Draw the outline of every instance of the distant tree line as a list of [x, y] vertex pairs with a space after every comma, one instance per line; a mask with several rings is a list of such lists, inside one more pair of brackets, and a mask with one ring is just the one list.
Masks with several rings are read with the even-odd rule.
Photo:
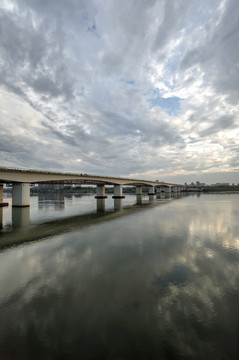
[[234, 192], [239, 191], [239, 186], [237, 185], [230, 186], [230, 185], [228, 186], [216, 186], [212, 187], [212, 186], [205, 187], [201, 190], [204, 192]]

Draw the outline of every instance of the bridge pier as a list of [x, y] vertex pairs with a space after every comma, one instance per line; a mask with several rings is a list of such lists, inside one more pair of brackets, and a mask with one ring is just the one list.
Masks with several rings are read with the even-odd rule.
[[166, 186], [165, 189], [165, 193], [169, 193], [168, 194], [170, 193], [171, 195], [172, 189], [170, 186]]
[[8, 206], [8, 203], [7, 202], [3, 202], [3, 186], [4, 185], [0, 184], [0, 208], [6, 206]]
[[148, 195], [155, 195], [155, 187], [154, 186], [150, 186], [149, 189]]
[[97, 185], [97, 189], [96, 192], [97, 190], [97, 195], [94, 197], [97, 199], [106, 199], [107, 197], [105, 194], [105, 185], [103, 184], [99, 184], [101, 185]]
[[12, 206], [15, 207], [29, 207], [30, 205], [30, 184], [28, 183], [16, 183], [18, 184], [13, 184], [12, 189]]
[[124, 199], [125, 197], [124, 195], [123, 197], [122, 186], [123, 185], [120, 185], [116, 184], [118, 185], [114, 185], [114, 196], [111, 197], [114, 199]]
[[136, 202], [138, 205], [142, 204], [142, 187], [140, 186], [136, 186]]
[[2, 228], [3, 224], [3, 210], [1, 206], [0, 208], [0, 230]]
[[136, 195], [142, 196], [142, 186], [136, 186]]
[[121, 198], [114, 198], [114, 209], [117, 210], [122, 210], [123, 208], [123, 200], [121, 200], [125, 197]]
[[162, 186], [161, 191], [162, 191], [161, 194], [161, 198], [170, 198], [171, 196], [171, 187], [169, 186]]
[[149, 194], [149, 201], [152, 202], [155, 198], [155, 187], [154, 186], [150, 186], [149, 189], [148, 196]]
[[156, 187], [156, 198], [159, 199], [161, 198], [161, 187]]
[[3, 186], [4, 185], [0, 184], [0, 229], [2, 228], [3, 220], [3, 211], [2, 207], [7, 206], [8, 206], [8, 203], [7, 202], [3, 202]]
[[3, 186], [4, 185], [0, 184], [0, 204], [4, 203], [3, 202]]

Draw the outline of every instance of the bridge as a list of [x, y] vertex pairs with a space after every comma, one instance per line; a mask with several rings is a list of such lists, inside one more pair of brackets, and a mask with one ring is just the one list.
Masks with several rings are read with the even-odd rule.
[[3, 184], [12, 184], [12, 207], [30, 207], [30, 185], [43, 183], [46, 184], [78, 184], [95, 185], [97, 189], [95, 198], [100, 200], [108, 198], [105, 194], [105, 186], [110, 185], [114, 186], [114, 194], [112, 197], [115, 199], [123, 199], [123, 186], [135, 186], [136, 190], [137, 200], [142, 199], [142, 187], [148, 187], [148, 196], [154, 197], [157, 193], [164, 192], [169, 193], [182, 191], [184, 190], [184, 186], [176, 184], [147, 180], [116, 177], [112, 177], [96, 175], [91, 175], [80, 173], [60, 172], [46, 171], [31, 169], [23, 169], [0, 167], [0, 205], [4, 206], [3, 197]]

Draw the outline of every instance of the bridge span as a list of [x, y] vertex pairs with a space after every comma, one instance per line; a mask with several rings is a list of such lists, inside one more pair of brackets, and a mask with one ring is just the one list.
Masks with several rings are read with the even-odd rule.
[[148, 195], [152, 197], [159, 192], [165, 192], [167, 193], [183, 191], [184, 186], [176, 184], [147, 180], [136, 179], [116, 177], [112, 177], [97, 175], [91, 175], [80, 173], [46, 171], [31, 169], [21, 169], [0, 167], [0, 206], [4, 204], [3, 199], [3, 184], [12, 184], [12, 206], [19, 207], [26, 207], [30, 206], [30, 185], [33, 184], [47, 183], [62, 184], [80, 184], [95, 185], [97, 188], [97, 192], [96, 199], [106, 199], [105, 190], [106, 185], [114, 185], [114, 194], [112, 197], [115, 199], [123, 199], [123, 186], [136, 186], [136, 191], [137, 199], [142, 198], [142, 187], [149, 187]]

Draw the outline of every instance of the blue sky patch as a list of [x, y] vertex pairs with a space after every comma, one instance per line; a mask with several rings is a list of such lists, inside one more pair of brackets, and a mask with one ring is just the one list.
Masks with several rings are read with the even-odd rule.
[[162, 108], [170, 115], [177, 115], [180, 109], [180, 103], [181, 99], [178, 97], [163, 98], [159, 96], [158, 97], [150, 99], [149, 100], [151, 107], [152, 108], [156, 106], [158, 106]]

